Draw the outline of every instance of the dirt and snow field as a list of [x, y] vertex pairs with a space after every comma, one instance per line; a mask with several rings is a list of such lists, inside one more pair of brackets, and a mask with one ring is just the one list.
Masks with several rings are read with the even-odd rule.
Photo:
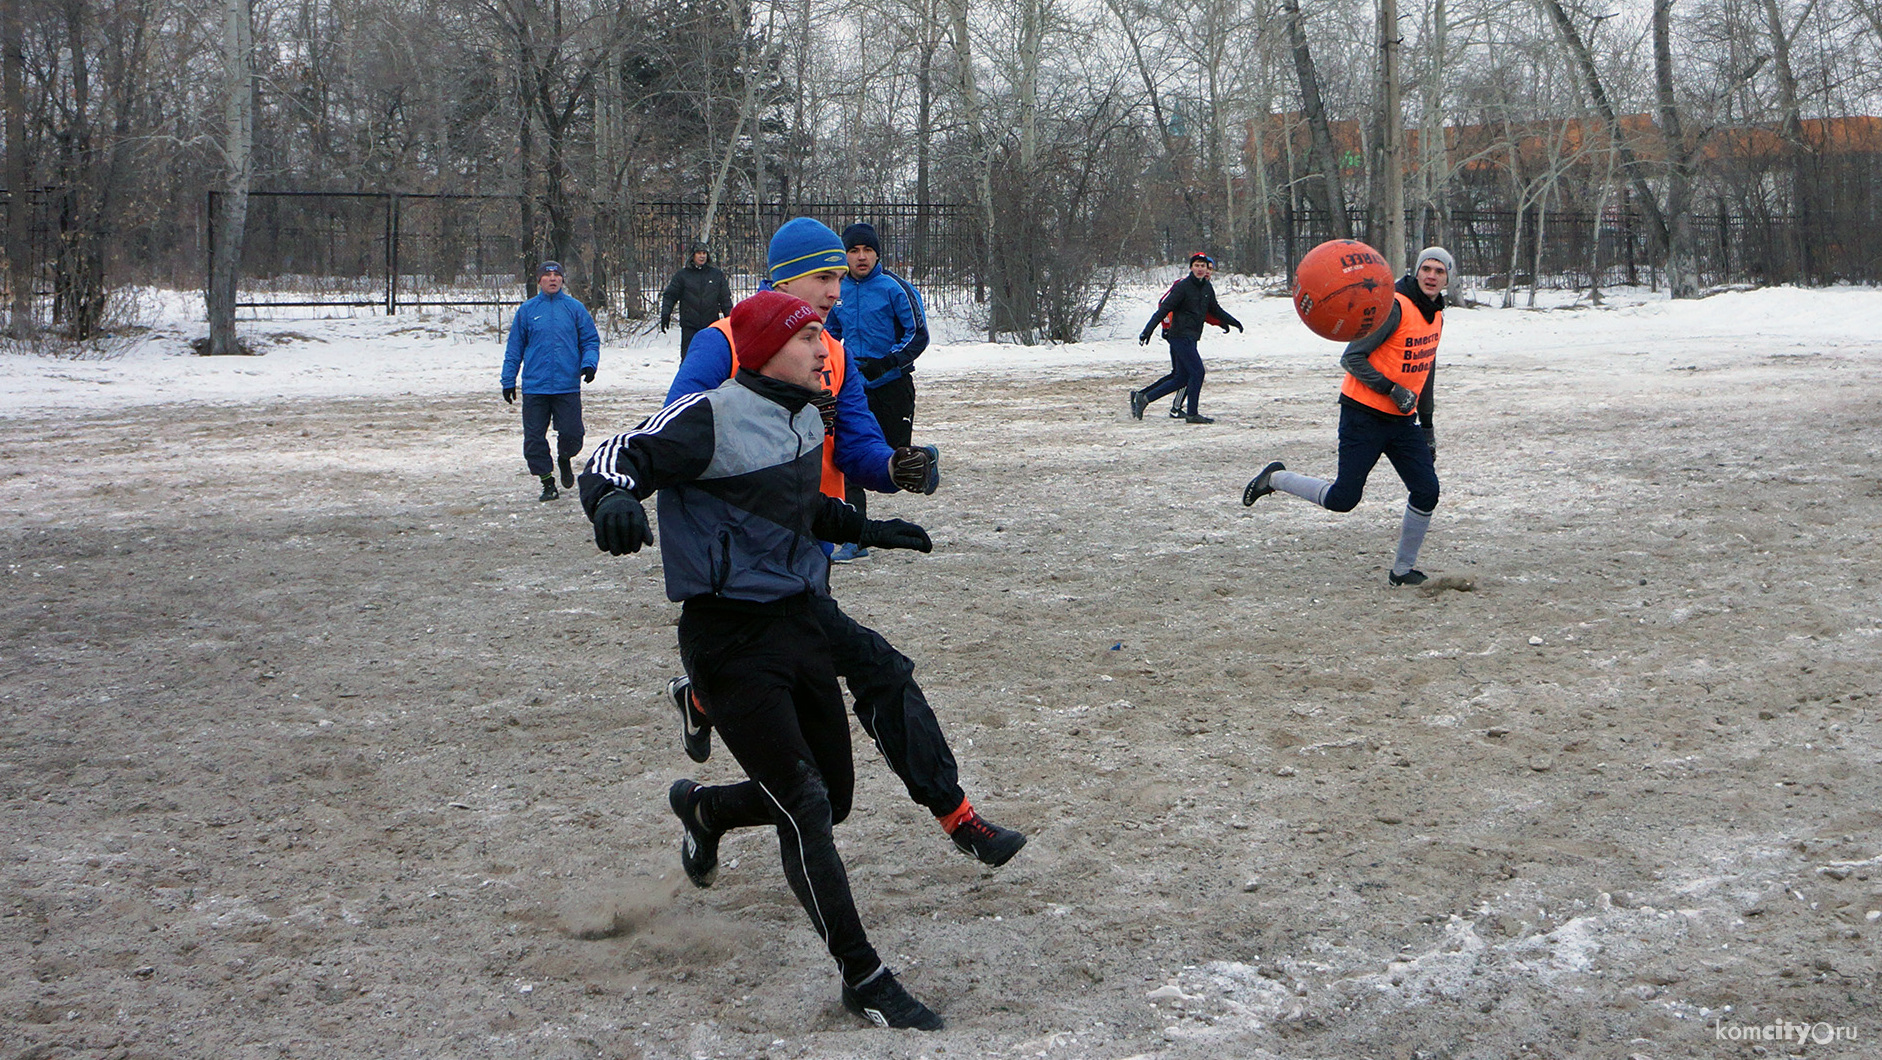
[[[937, 540], [932, 556], [885, 553], [834, 572], [836, 596], [915, 659], [979, 808], [1032, 838], [1009, 866], [991, 871], [957, 853], [859, 735], [859, 809], [838, 833], [866, 925], [903, 980], [950, 1021], [940, 1034], [875, 1030], [841, 1011], [833, 967], [783, 883], [772, 834], [729, 838], [718, 885], [701, 892], [684, 881], [664, 789], [675, 776], [733, 780], [730, 756], [687, 762], [662, 686], [677, 664], [656, 554], [600, 555], [573, 499], [542, 505], [520, 467], [516, 414], [495, 400], [495, 340], [457, 347], [466, 383], [438, 392], [16, 405], [0, 423], [0, 537], [7, 573], [0, 631], [0, 1058], [381, 1057], [1648, 1058], [1879, 1056], [1877, 939], [1882, 936], [1882, 354], [1876, 293], [1759, 293], [1611, 310], [1452, 311], [1438, 377], [1441, 502], [1421, 564], [1434, 583], [1392, 591], [1384, 581], [1405, 493], [1383, 465], [1358, 511], [1336, 516], [1280, 494], [1243, 508], [1240, 487], [1269, 458], [1310, 473], [1332, 473], [1338, 350], [1289, 324], [1285, 301], [1263, 301], [1245, 338], [1205, 337], [1211, 427], [1126, 417], [1124, 393], [1159, 373], [1160, 350], [1113, 338], [1085, 357], [1011, 349], [930, 356], [916, 432], [945, 451], [940, 493], [876, 500], [871, 514], [920, 519]], [[592, 441], [656, 407], [668, 366], [610, 376], [586, 400]], [[1749, 1041], [1781, 1021], [1789, 1042]]]

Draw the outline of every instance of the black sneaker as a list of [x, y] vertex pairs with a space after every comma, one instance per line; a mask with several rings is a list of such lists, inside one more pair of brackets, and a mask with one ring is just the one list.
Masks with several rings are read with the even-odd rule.
[[1245, 506], [1250, 506], [1260, 498], [1276, 491], [1270, 484], [1273, 473], [1285, 469], [1283, 462], [1275, 461], [1265, 466], [1245, 487], [1241, 500]]
[[1023, 833], [991, 824], [974, 811], [958, 824], [950, 836], [957, 848], [990, 866], [997, 867], [1005, 864], [1025, 845], [1027, 838]]
[[1198, 413], [1184, 416], [1184, 422], [1188, 424], [1213, 424], [1216, 419]]
[[1169, 412], [1169, 418], [1181, 420], [1185, 418], [1184, 403], [1184, 395], [1179, 393], [1174, 400]]
[[711, 751], [711, 724], [708, 718], [700, 711], [692, 694], [689, 676], [682, 675], [669, 680], [666, 690], [681, 716], [683, 746], [688, 757], [696, 763], [705, 763], [709, 758]]
[[708, 828], [698, 820], [698, 793], [703, 789], [701, 785], [690, 779], [675, 780], [669, 790], [669, 805], [685, 829], [681, 850], [682, 866], [691, 883], [700, 888], [709, 887], [716, 879], [718, 867], [718, 845], [721, 834]]
[[559, 493], [552, 475], [541, 476], [542, 488], [539, 501], [546, 502], [558, 499]]
[[575, 483], [575, 474], [572, 468], [572, 457], [564, 456], [558, 460], [562, 488], [572, 488]]
[[1133, 419], [1139, 420], [1143, 419], [1143, 413], [1150, 400], [1145, 397], [1141, 391], [1133, 390], [1129, 393], [1130, 411]]
[[842, 987], [841, 1001], [847, 1010], [881, 1027], [892, 1028], [910, 1028], [928, 1031], [941, 1030], [945, 1025], [943, 1019], [909, 994], [885, 966], [877, 975], [860, 986], [852, 987], [846, 983]]
[[1388, 581], [1391, 586], [1417, 586], [1429, 580], [1426, 574], [1414, 568], [1402, 574], [1388, 572]]

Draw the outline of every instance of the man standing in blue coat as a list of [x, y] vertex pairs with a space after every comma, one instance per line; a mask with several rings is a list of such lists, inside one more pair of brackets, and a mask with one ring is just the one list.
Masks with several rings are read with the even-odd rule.
[[[839, 302], [827, 321], [831, 335], [844, 343], [863, 378], [867, 401], [890, 448], [910, 446], [915, 405], [914, 362], [929, 344], [924, 303], [911, 283], [880, 266], [880, 238], [871, 224], [855, 223], [845, 229], [842, 240], [846, 250], [847, 270], [842, 278]], [[857, 546], [844, 546], [831, 558], [838, 562], [867, 557], [867, 550]], [[846, 501], [866, 514], [866, 493], [853, 482]]]
[[521, 370], [523, 450], [528, 469], [542, 481], [540, 501], [552, 501], [559, 497], [546, 432], [552, 420], [557, 434], [558, 464], [563, 488], [574, 487], [573, 457], [581, 451], [584, 439], [580, 394], [582, 382], [593, 382], [598, 364], [599, 337], [593, 318], [580, 301], [565, 293], [563, 267], [556, 261], [544, 261], [535, 272], [540, 293], [520, 305], [513, 319], [500, 378], [505, 403], [515, 404]]

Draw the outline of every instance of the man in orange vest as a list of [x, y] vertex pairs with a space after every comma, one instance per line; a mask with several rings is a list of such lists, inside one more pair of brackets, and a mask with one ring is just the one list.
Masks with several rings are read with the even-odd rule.
[[1436, 357], [1443, 324], [1444, 291], [1455, 266], [1451, 253], [1435, 245], [1419, 252], [1413, 270], [1396, 283], [1394, 303], [1381, 327], [1346, 346], [1341, 362], [1347, 373], [1341, 387], [1337, 478], [1333, 482], [1287, 471], [1279, 460], [1270, 463], [1244, 488], [1244, 506], [1278, 490], [1303, 498], [1334, 512], [1349, 512], [1359, 503], [1369, 474], [1382, 455], [1389, 459], [1409, 491], [1396, 553], [1387, 579], [1391, 586], [1418, 585], [1428, 579], [1415, 565], [1441, 489], [1435, 469], [1435, 440], [1432, 420]]
[[[1027, 842], [1024, 833], [992, 823], [978, 813], [959, 784], [957, 763], [933, 710], [914, 677], [914, 664], [877, 632], [851, 619], [828, 595], [812, 601], [831, 644], [836, 671], [848, 684], [857, 718], [914, 801], [928, 809], [958, 850], [991, 866], [1005, 865]], [[826, 334], [825, 392], [819, 403], [831, 436], [826, 446], [821, 487], [825, 495], [844, 500], [848, 480], [878, 492], [906, 491], [933, 494], [938, 484], [937, 450], [929, 446], [889, 447], [864, 395], [863, 378], [840, 342]], [[823, 223], [801, 216], [780, 227], [768, 246], [769, 286], [804, 300], [826, 319], [838, 299], [848, 260], [841, 238]], [[670, 388], [667, 401], [718, 387], [729, 377], [736, 353], [729, 321], [720, 321], [696, 334]], [[694, 762], [707, 762], [711, 748], [710, 721], [700, 710], [688, 676], [671, 679], [667, 689], [682, 720], [683, 747]]]

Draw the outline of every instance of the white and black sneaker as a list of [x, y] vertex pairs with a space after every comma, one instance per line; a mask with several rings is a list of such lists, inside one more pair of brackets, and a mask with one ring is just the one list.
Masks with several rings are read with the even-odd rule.
[[1186, 413], [1184, 408], [1185, 392], [1179, 392], [1174, 399], [1171, 407], [1169, 411], [1169, 418], [1177, 420], [1185, 419]]
[[863, 984], [853, 987], [845, 983], [842, 989], [842, 1003], [847, 1010], [881, 1027], [917, 1029], [927, 1031], [941, 1030], [945, 1025], [943, 1019], [909, 994], [885, 966]]
[[699, 794], [704, 787], [691, 779], [675, 780], [669, 790], [669, 805], [685, 829], [681, 849], [682, 866], [689, 880], [699, 888], [709, 887], [716, 879], [718, 867], [718, 845], [722, 833], [709, 828], [699, 818]]
[[682, 737], [684, 749], [689, 758], [697, 763], [705, 763], [709, 759], [711, 751], [711, 722], [700, 709], [692, 691], [689, 676], [683, 675], [670, 679], [667, 685], [667, 693], [679, 712], [682, 724]]
[[1388, 579], [1389, 585], [1394, 587], [1407, 586], [1417, 586], [1426, 582], [1429, 578], [1425, 573], [1417, 569], [1413, 568], [1402, 574], [1394, 572], [1388, 572]]

